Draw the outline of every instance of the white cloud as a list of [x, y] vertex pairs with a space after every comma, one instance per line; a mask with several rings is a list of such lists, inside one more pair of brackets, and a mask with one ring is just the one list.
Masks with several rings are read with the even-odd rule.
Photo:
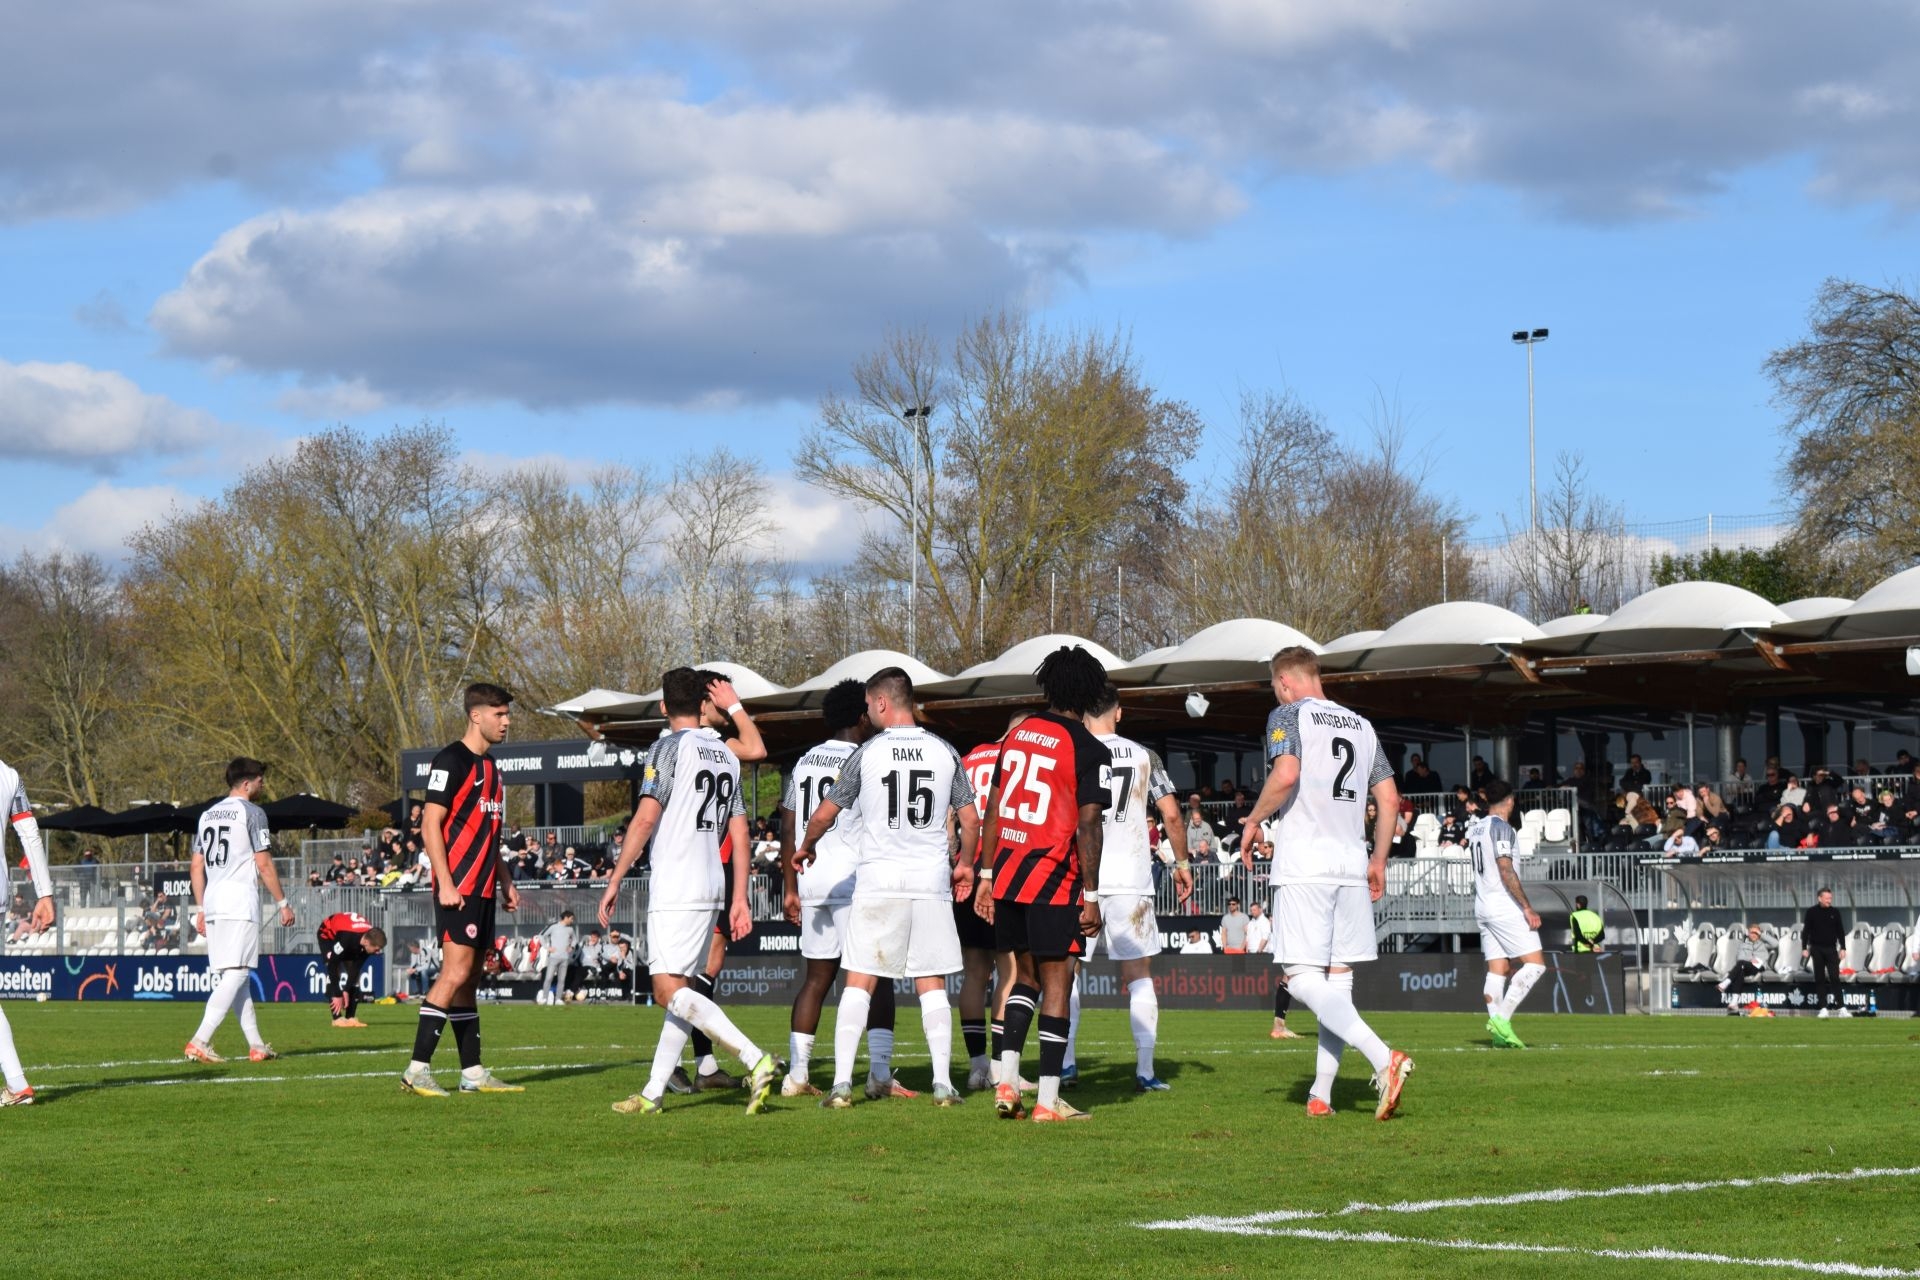
[[771, 478], [769, 514], [779, 530], [774, 539], [775, 555], [800, 566], [827, 567], [849, 564], [857, 555], [866, 526], [865, 515], [851, 503], [802, 483], [788, 473]]
[[174, 511], [193, 508], [199, 500], [171, 485], [121, 486], [102, 480], [54, 510], [38, 529], [0, 526], [0, 550], [9, 555], [25, 549], [37, 552], [66, 551], [96, 554], [108, 561], [117, 561], [127, 556], [127, 539], [144, 527], [162, 520]]
[[359, 379], [329, 381], [323, 384], [297, 386], [284, 391], [276, 400], [276, 406], [284, 412], [312, 420], [331, 422], [358, 417], [375, 412], [387, 404], [386, 398]]
[[124, 375], [75, 363], [10, 362], [0, 359], [0, 457], [44, 459], [110, 469], [130, 455], [178, 455], [196, 451], [220, 440], [225, 433], [217, 420], [203, 411], [184, 407], [165, 397], [143, 391]]

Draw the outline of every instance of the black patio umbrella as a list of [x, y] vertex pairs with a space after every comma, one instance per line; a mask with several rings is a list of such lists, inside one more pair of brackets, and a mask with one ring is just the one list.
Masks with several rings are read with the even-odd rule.
[[42, 830], [68, 831], [85, 834], [108, 834], [108, 826], [114, 819], [115, 815], [100, 807], [88, 804], [74, 807], [51, 815], [37, 823]]
[[155, 803], [133, 807], [123, 812], [109, 815], [95, 830], [97, 834], [119, 837], [124, 836], [177, 833], [186, 831], [191, 820], [179, 809], [169, 803]]
[[305, 793], [281, 798], [262, 806], [272, 830], [315, 829], [340, 829], [359, 812], [355, 807], [337, 803]]

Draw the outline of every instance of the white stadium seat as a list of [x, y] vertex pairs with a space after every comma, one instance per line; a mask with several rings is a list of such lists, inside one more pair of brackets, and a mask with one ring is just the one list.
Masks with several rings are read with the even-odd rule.
[[1871, 982], [1886, 982], [1898, 974], [1905, 957], [1906, 945], [1906, 931], [1903, 925], [1896, 923], [1884, 926], [1877, 932], [1870, 953], [1867, 968], [1856, 980]]
[[1696, 927], [1686, 941], [1686, 948], [1680, 967], [1683, 972], [1691, 971], [1696, 974], [1710, 969], [1715, 959], [1718, 933], [1713, 925], [1704, 923]]
[[1571, 830], [1572, 820], [1569, 810], [1562, 808], [1547, 811], [1541, 839], [1547, 844], [1562, 844], [1567, 843]]
[[1864, 981], [1868, 972], [1875, 931], [1871, 925], [1860, 923], [1855, 926], [1847, 936], [1840, 958], [1840, 972], [1843, 980]]
[[1777, 977], [1784, 979], [1806, 971], [1802, 959], [1802, 927], [1796, 924], [1780, 931], [1774, 941], [1774, 952], [1768, 970]]
[[1728, 976], [1737, 960], [1739, 948], [1745, 938], [1745, 925], [1736, 925], [1716, 932], [1711, 968], [1721, 977]]

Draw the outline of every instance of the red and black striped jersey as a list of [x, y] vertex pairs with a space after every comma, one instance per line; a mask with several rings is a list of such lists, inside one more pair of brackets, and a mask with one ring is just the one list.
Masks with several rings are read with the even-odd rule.
[[363, 935], [374, 926], [369, 920], [357, 913], [349, 912], [340, 912], [327, 916], [319, 926], [318, 937], [323, 941], [332, 941], [336, 938], [345, 935]]
[[1078, 722], [1048, 711], [1030, 716], [1007, 733], [1000, 746], [994, 781], [1000, 792], [997, 846], [994, 856], [994, 895], [996, 900], [1063, 906], [1079, 904], [1082, 882], [1077, 836], [1081, 806], [1093, 803], [1105, 809], [1112, 799], [1102, 780], [1102, 768], [1111, 762], [1111, 751]]
[[[1001, 745], [998, 740], [977, 745], [962, 758], [962, 768], [973, 789], [980, 818], [979, 831], [981, 841], [985, 839], [990, 796]], [[971, 895], [962, 896], [956, 891], [956, 901], [970, 901]], [[990, 866], [992, 860], [989, 855], [984, 861]]]
[[503, 814], [503, 787], [497, 764], [489, 755], [476, 754], [459, 740], [442, 749], [434, 758], [430, 767], [427, 791], [427, 802], [444, 806], [448, 812], [442, 831], [450, 872], [456, 888], [464, 896], [493, 897]]

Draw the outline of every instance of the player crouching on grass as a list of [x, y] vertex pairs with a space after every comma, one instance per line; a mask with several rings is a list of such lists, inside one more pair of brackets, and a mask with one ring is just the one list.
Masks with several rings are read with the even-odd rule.
[[[1279, 705], [1269, 718], [1264, 749], [1271, 769], [1253, 808], [1242, 821], [1241, 860], [1250, 872], [1260, 824], [1277, 814], [1278, 828], [1272, 864], [1274, 951], [1293, 996], [1315, 1013], [1320, 1027], [1315, 1075], [1307, 1108], [1309, 1116], [1332, 1116], [1331, 1087], [1346, 1046], [1357, 1048], [1374, 1068], [1378, 1121], [1393, 1117], [1413, 1061], [1405, 1053], [1390, 1049], [1360, 1016], [1353, 1002], [1353, 964], [1378, 957], [1371, 903], [1384, 896], [1386, 864], [1398, 814], [1398, 789], [1375, 731], [1364, 717], [1324, 698], [1316, 654], [1301, 646], [1280, 650], [1271, 660], [1272, 685]], [[1369, 857], [1363, 795], [1377, 802]]]
[[271, 853], [268, 818], [255, 802], [264, 780], [265, 764], [243, 756], [230, 761], [225, 776], [230, 795], [207, 808], [200, 819], [192, 854], [190, 876], [196, 908], [194, 927], [208, 938], [208, 968], [219, 976], [209, 996], [201, 1024], [182, 1052], [188, 1060], [217, 1064], [225, 1060], [211, 1049], [212, 1037], [230, 1009], [234, 1010], [249, 1044], [249, 1060], [262, 1062], [279, 1056], [261, 1037], [252, 999], [252, 970], [257, 965], [260, 943], [259, 887], [263, 884], [275, 899], [281, 925], [291, 927], [296, 919], [283, 894]]
[[[714, 727], [726, 722], [700, 672], [682, 667], [663, 674], [661, 706], [668, 730], [649, 750], [643, 769], [641, 795], [598, 910], [599, 923], [610, 929], [621, 883], [651, 842], [651, 872], [647, 910], [647, 960], [654, 999], [666, 1012], [648, 1081], [641, 1091], [611, 1106], [621, 1114], [660, 1115], [660, 1100], [695, 1027], [750, 1065], [748, 1115], [762, 1111], [778, 1073], [775, 1060], [742, 1034], [713, 1000], [690, 986], [690, 979], [707, 973], [710, 940], [724, 904], [730, 936], [737, 941], [751, 932], [751, 915], [746, 901], [749, 849], [748, 827], [740, 789], [739, 762]], [[731, 850], [732, 886], [728, 903], [719, 854], [723, 831]]]
[[[1498, 1047], [1525, 1049], [1513, 1030], [1509, 1018], [1546, 970], [1544, 953], [1537, 930], [1541, 920], [1530, 904], [1514, 867], [1516, 839], [1511, 823], [1516, 801], [1511, 784], [1495, 778], [1480, 788], [1487, 812], [1469, 823], [1467, 839], [1475, 877], [1475, 914], [1488, 970], [1484, 992], [1488, 1011], [1487, 1030]], [[1509, 977], [1515, 959], [1521, 961], [1518, 972]]]
[[357, 913], [341, 912], [327, 917], [320, 926], [317, 935], [327, 972], [327, 991], [333, 1026], [337, 1028], [364, 1028], [368, 1025], [356, 1017], [360, 996], [360, 981], [366, 959], [382, 952], [386, 943], [385, 933]]

